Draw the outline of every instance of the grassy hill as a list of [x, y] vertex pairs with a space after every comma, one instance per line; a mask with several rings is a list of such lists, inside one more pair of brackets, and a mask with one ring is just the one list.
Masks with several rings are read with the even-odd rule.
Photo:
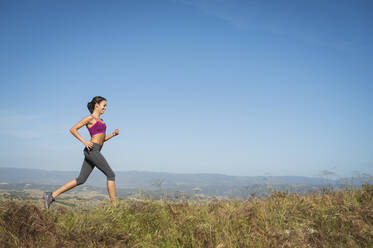
[[[289, 176], [234, 176], [212, 173], [196, 173], [192, 174], [159, 172], [141, 171], [116, 171], [116, 186], [121, 196], [126, 195], [132, 195], [140, 188], [145, 191], [160, 195], [155, 191], [166, 191], [172, 194], [179, 192], [190, 194], [200, 193], [206, 196], [216, 196], [246, 198], [249, 194], [253, 193], [265, 195], [273, 189], [284, 191], [303, 193], [310, 191], [316, 190], [321, 186], [331, 186], [334, 188], [343, 188], [347, 185], [360, 186], [364, 183], [373, 184], [373, 177], [365, 173], [358, 173], [358, 176], [345, 178], [336, 176], [336, 173], [329, 171], [323, 171], [319, 177]], [[20, 168], [0, 167], [0, 190], [5, 189], [37, 189], [44, 188], [51, 192], [79, 174], [79, 171], [53, 171], [25, 168]], [[106, 192], [106, 176], [96, 168], [89, 177], [83, 187], [101, 187], [101, 191]]]
[[268, 197], [260, 198], [253, 195], [248, 199], [239, 200], [235, 198], [205, 201], [182, 200], [178, 202], [163, 200], [141, 199], [121, 199], [119, 208], [113, 208], [108, 201], [95, 201], [95, 204], [76, 204], [72, 207], [54, 203], [50, 209], [44, 209], [41, 201], [23, 200], [2, 200], [0, 204], [0, 247], [215, 247], [300, 247], [373, 247], [373, 185], [365, 184], [360, 188], [326, 189], [319, 193], [300, 194], [275, 191]]

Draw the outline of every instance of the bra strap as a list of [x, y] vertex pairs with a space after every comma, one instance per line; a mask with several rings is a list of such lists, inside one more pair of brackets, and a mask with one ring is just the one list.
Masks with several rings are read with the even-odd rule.
[[[100, 121], [99, 120], [96, 118], [91, 114], [91, 115], [96, 121]], [[102, 121], [99, 122], [103, 123], [102, 122]]]

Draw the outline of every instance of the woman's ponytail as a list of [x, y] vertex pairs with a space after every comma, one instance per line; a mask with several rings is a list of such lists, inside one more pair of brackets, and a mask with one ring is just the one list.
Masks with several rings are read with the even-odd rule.
[[107, 100], [103, 97], [99, 96], [96, 96], [92, 98], [91, 102], [88, 103], [87, 106], [88, 109], [91, 114], [93, 113], [95, 106], [96, 102], [98, 105], [101, 101], [105, 100], [105, 101]]

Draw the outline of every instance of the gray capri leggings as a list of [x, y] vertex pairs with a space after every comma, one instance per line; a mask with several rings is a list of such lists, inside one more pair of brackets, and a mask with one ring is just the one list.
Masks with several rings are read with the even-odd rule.
[[83, 184], [91, 173], [95, 166], [105, 174], [107, 178], [107, 180], [110, 180], [115, 181], [115, 174], [111, 168], [110, 167], [106, 160], [100, 152], [102, 147], [100, 144], [96, 143], [93, 142], [93, 146], [89, 151], [86, 146], [83, 151], [84, 151], [85, 158], [83, 162], [81, 170], [79, 175], [76, 179], [77, 185]]

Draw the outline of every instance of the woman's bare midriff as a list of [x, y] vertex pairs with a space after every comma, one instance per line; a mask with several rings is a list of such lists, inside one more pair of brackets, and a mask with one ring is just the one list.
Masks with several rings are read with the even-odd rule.
[[104, 142], [105, 136], [105, 134], [103, 133], [98, 133], [100, 134], [96, 134], [91, 137], [91, 142], [100, 144], [102, 147]]
[[[105, 135], [106, 137], [105, 133], [97, 133], [99, 134], [94, 134], [91, 138], [91, 142], [100, 144], [102, 147], [105, 139]], [[86, 126], [89, 128], [92, 127], [97, 121], [93, 120], [93, 123], [88, 123], [90, 124]], [[103, 123], [102, 121], [101, 123]]]

